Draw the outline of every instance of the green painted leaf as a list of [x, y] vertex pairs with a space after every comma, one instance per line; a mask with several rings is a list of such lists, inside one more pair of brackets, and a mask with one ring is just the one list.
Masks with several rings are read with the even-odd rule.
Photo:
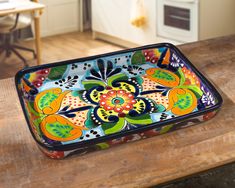
[[194, 93], [197, 98], [200, 98], [203, 94], [203, 93], [199, 87], [195, 85], [191, 85], [187, 86], [188, 85], [184, 86], [179, 86], [179, 88], [186, 88], [190, 90]]
[[71, 94], [73, 97], [78, 97], [79, 99], [80, 100], [84, 102], [86, 102], [82, 96], [83, 94], [86, 90], [74, 90], [76, 91], [72, 91]]
[[36, 119], [33, 121], [36, 126], [39, 127], [40, 125], [40, 124], [46, 116], [47, 115], [44, 115], [42, 116], [37, 119]]
[[180, 81], [180, 79], [177, 74], [174, 73], [168, 70], [166, 70], [159, 68], [150, 68], [146, 70], [147, 78], [148, 78], [153, 81], [158, 83], [166, 87], [175, 87], [179, 85]]
[[128, 77], [124, 74], [118, 74], [114, 75], [108, 78], [108, 83], [107, 81], [108, 85], [108, 86], [112, 86], [112, 83], [115, 81], [124, 80], [128, 80]]
[[136, 76], [138, 77], [135, 77], [138, 84], [142, 85], [143, 84], [143, 80], [141, 76]]
[[189, 86], [188, 89], [189, 89], [195, 94], [198, 99], [201, 98], [202, 94], [203, 96], [203, 93], [199, 87], [195, 86], [191, 85], [193, 86]]
[[87, 114], [87, 118], [84, 124], [85, 124], [86, 127], [90, 129], [97, 127], [97, 123], [96, 125], [93, 120], [91, 118], [91, 113], [93, 109], [90, 109]]
[[51, 134], [54, 136], [61, 138], [66, 138], [71, 136], [70, 131], [73, 130], [73, 127], [69, 125], [64, 125], [59, 122], [54, 122], [56, 123], [48, 124], [50, 123], [46, 124], [46, 130]]
[[42, 134], [40, 128], [40, 124], [45, 117], [45, 115], [33, 121], [33, 125], [34, 124], [38, 134], [40, 137]]
[[152, 112], [162, 112], [166, 111], [166, 108], [161, 104], [157, 104], [156, 101], [152, 100], [154, 99], [147, 98], [148, 100], [152, 102], [155, 108], [156, 109]]
[[185, 81], [185, 78], [184, 73], [183, 73], [181, 68], [180, 67], [176, 73], [180, 79], [180, 84], [178, 85], [183, 85]]
[[192, 105], [193, 107], [194, 101], [193, 96], [189, 93], [184, 93], [186, 94], [178, 95], [177, 94], [178, 99], [177, 102], [174, 103], [174, 107], [177, 107], [183, 110], [190, 108]]
[[39, 114], [39, 113], [35, 111], [34, 107], [34, 103], [33, 102], [29, 102], [28, 105], [29, 111], [36, 116], [40, 116], [42, 114]]
[[71, 95], [74, 97], [80, 97], [83, 92], [84, 91], [79, 90], [77, 91], [75, 90], [71, 92]]
[[84, 101], [84, 100], [82, 96], [85, 91], [86, 90], [75, 90], [71, 92], [71, 94], [73, 97], [77, 97], [81, 100]]
[[138, 65], [145, 64], [146, 63], [145, 58], [142, 52], [140, 51], [136, 51], [133, 55], [131, 61], [132, 64], [134, 65]]
[[105, 87], [106, 86], [104, 82], [95, 80], [86, 80], [82, 81], [82, 83], [83, 84], [85, 89], [88, 90], [96, 86], [104, 86]]
[[101, 125], [103, 130], [106, 130], [111, 128], [115, 126], [116, 124], [117, 123], [112, 123], [108, 122], [108, 123], [103, 122], [102, 125]]
[[125, 117], [126, 121], [128, 121], [130, 123], [136, 125], [134, 124], [139, 125], [144, 125], [151, 124], [152, 122], [151, 116], [148, 114], [144, 114], [144, 115], [132, 117], [131, 116], [127, 116]]
[[49, 79], [52, 80], [56, 80], [62, 78], [64, 73], [65, 73], [66, 69], [67, 69], [67, 65], [62, 65], [64, 66], [60, 66], [51, 68], [50, 72], [48, 76]]
[[156, 105], [157, 109], [157, 112], [162, 112], [166, 111], [166, 109], [162, 104], [158, 104]]
[[163, 70], [159, 69], [155, 71], [155, 72], [152, 76], [158, 79], [160, 79], [165, 80], [170, 82], [171, 81], [175, 81], [175, 75], [171, 74], [168, 74], [170, 73]]
[[50, 106], [51, 103], [58, 98], [59, 95], [52, 92], [47, 92], [46, 94], [41, 97], [38, 101], [38, 105], [41, 110], [45, 108], [46, 107]]
[[119, 121], [116, 123], [110, 128], [106, 127], [108, 126], [104, 127], [103, 126], [102, 124], [103, 131], [104, 129], [105, 134], [111, 134], [119, 132], [122, 130], [125, 124], [125, 118], [119, 118]]

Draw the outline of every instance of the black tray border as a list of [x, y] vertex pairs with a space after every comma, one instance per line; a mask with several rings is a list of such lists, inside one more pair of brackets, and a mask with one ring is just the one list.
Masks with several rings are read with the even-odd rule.
[[[180, 122], [186, 119], [197, 117], [203, 114], [217, 110], [222, 106], [223, 100], [220, 94], [215, 88], [197, 69], [185, 56], [177, 47], [170, 43], [159, 43], [157, 44], [152, 44], [123, 50], [107, 53], [86, 57], [68, 60], [58, 62], [49, 64], [40, 65], [22, 69], [16, 73], [15, 78], [15, 84], [17, 92], [23, 112], [28, 126], [32, 136], [37, 143], [44, 148], [49, 150], [56, 151], [66, 151], [73, 150], [81, 148], [86, 147], [100, 143], [110, 141], [110, 140], [149, 130], [159, 127], [159, 128], [167, 125]], [[156, 48], [160, 48], [162, 47], [166, 47], [174, 50], [177, 54], [179, 56], [185, 61], [199, 78], [200, 78], [205, 85], [207, 85], [218, 101], [216, 105], [200, 111], [195, 112], [163, 121], [164, 122], [159, 122], [151, 124], [147, 126], [140, 127], [138, 128], [120, 132], [93, 139], [65, 145], [53, 146], [46, 145], [38, 141], [35, 136], [30, 125], [30, 122], [26, 114], [26, 109], [23, 100], [21, 96], [21, 92], [17, 86], [20, 80], [25, 74], [43, 69], [75, 63], [80, 63], [86, 61], [92, 60], [109, 56], [117, 55], [130, 52], [141, 50]]]

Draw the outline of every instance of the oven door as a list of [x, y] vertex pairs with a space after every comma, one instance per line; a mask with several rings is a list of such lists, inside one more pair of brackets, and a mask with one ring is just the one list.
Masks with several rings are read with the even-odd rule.
[[184, 42], [188, 42], [197, 41], [198, 39], [198, 10], [199, 5], [198, 0], [157, 0], [157, 18], [158, 22], [157, 27], [158, 35], [163, 37], [172, 39]]

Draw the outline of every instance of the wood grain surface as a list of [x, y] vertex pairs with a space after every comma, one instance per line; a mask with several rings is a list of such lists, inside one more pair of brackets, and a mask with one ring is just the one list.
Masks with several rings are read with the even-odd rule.
[[76, 156], [62, 160], [55, 160], [47, 158], [39, 151], [26, 125], [14, 87], [13, 79], [0, 80], [0, 188], [11, 187], [24, 188], [37, 187], [78, 188], [85, 187], [89, 188], [96, 187], [104, 188], [109, 187], [146, 187], [155, 185], [202, 171], [234, 161], [235, 161], [235, 44], [235, 36], [226, 37], [188, 44], [179, 47], [183, 52], [209, 80], [213, 82], [222, 95], [224, 102], [221, 110], [217, 116], [211, 120], [205, 123], [166, 134], [135, 142], [122, 145], [106, 150], [95, 152], [82, 156]]
[[[100, 40], [93, 40], [91, 31], [87, 31], [85, 32], [75, 32], [63, 34], [52, 36], [44, 37], [41, 39], [42, 47], [42, 64], [46, 64], [65, 60], [78, 58], [110, 52], [124, 49], [123, 48]], [[0, 79], [6, 79], [4, 78], [14, 77], [15, 73], [23, 68], [23, 63], [17, 56], [13, 54], [9, 57], [6, 58], [5, 53], [0, 54], [0, 62], [1, 66]], [[20, 51], [21, 55], [26, 59], [29, 66], [35, 66], [37, 63], [36, 58], [35, 60], [30, 52]], [[34, 49], [34, 40], [21, 40], [20, 45]]]

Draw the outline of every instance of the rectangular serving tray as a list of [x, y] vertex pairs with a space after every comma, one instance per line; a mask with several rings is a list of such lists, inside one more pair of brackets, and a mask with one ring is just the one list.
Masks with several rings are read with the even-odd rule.
[[29, 129], [40, 149], [48, 156], [52, 158], [62, 158], [74, 154], [83, 154], [88, 152], [107, 148], [111, 146], [157, 135], [189, 126], [208, 120], [214, 116], [222, 104], [222, 98], [215, 88], [190, 62], [176, 47], [168, 43], [162, 43], [94, 56], [66, 61], [23, 69], [16, 74], [15, 81], [18, 94]]

